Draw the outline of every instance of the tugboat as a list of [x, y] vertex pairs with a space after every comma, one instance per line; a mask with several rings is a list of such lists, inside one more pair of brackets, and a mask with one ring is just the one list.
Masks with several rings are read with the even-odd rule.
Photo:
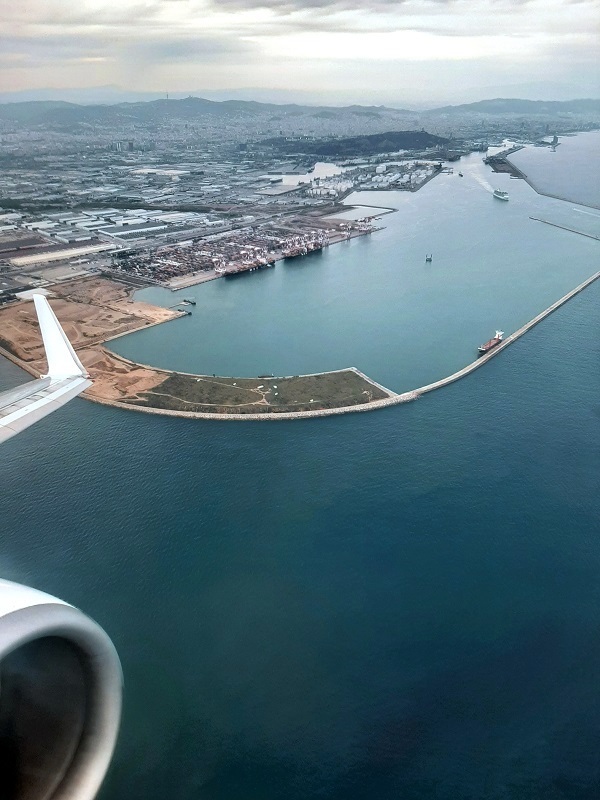
[[428, 254], [430, 255], [426, 255], [425, 259], [426, 263], [431, 263], [432, 261], [432, 254]]
[[493, 193], [494, 197], [502, 200], [507, 201], [509, 200], [509, 196], [508, 192], [499, 189], [495, 189]]
[[478, 353], [481, 355], [485, 354], [491, 350], [498, 345], [499, 345], [505, 332], [497, 330], [494, 337], [484, 344], [478, 347]]

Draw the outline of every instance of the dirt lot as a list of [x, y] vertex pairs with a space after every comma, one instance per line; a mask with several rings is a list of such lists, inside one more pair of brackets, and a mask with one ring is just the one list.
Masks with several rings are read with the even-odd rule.
[[79, 352], [82, 362], [92, 377], [93, 385], [83, 394], [91, 399], [115, 402], [137, 399], [139, 394], [150, 391], [165, 380], [165, 373], [156, 371], [121, 359], [100, 346], [96, 346]]
[[[129, 288], [103, 278], [82, 278], [53, 286], [49, 298], [51, 305], [67, 336], [85, 363], [85, 357], [82, 351], [115, 336], [178, 317], [179, 312], [129, 300]], [[44, 353], [33, 302], [28, 301], [16, 304], [0, 310], [0, 344], [17, 358], [43, 370]]]

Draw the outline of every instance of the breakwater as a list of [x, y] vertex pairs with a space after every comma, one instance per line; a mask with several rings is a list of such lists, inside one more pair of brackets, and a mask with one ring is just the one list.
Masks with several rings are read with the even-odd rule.
[[600, 271], [598, 271], [520, 328], [505, 339], [488, 353], [480, 357], [475, 361], [460, 370], [445, 378], [422, 387], [408, 394], [414, 394], [418, 397], [429, 392], [439, 389], [464, 377], [485, 364], [492, 358], [496, 356], [514, 342], [571, 299], [600, 278]]
[[93, 401], [112, 406], [147, 413], [198, 419], [225, 420], [250, 420], [267, 421], [311, 418], [374, 410], [413, 401], [430, 392], [440, 389], [465, 377], [481, 367], [551, 314], [594, 282], [600, 278], [600, 271], [598, 271], [510, 335], [492, 350], [454, 373], [437, 381], [410, 391], [396, 394], [378, 384], [355, 368], [350, 368], [370, 383], [388, 393], [387, 397], [358, 405], [303, 411], [256, 413], [250, 414], [239, 414], [200, 412], [193, 412], [138, 406], [134, 406], [114, 400], [106, 400], [97, 396], [87, 398]]
[[530, 219], [534, 221], [538, 221], [556, 228], [580, 235], [589, 238], [600, 241], [600, 237], [593, 234], [583, 232], [576, 229], [572, 228], [552, 222], [536, 217], [530, 216]]

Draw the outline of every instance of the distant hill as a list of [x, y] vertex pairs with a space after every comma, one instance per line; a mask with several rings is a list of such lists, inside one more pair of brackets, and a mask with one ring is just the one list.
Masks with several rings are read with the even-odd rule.
[[32, 123], [36, 124], [41, 118], [56, 111], [66, 110], [71, 107], [78, 108], [80, 107], [65, 101], [50, 101], [29, 101], [16, 103], [0, 104], [0, 119], [10, 121], [24, 123]]
[[562, 101], [527, 100], [498, 98], [466, 104], [447, 106], [430, 110], [423, 113], [430, 114], [458, 114], [473, 113], [491, 115], [516, 114], [531, 116], [536, 115], [553, 116], [566, 113], [582, 114], [593, 113], [600, 114], [600, 99], [583, 99]]
[[389, 153], [401, 150], [423, 150], [445, 144], [450, 140], [441, 137], [435, 136], [424, 131], [391, 131], [386, 133], [352, 137], [340, 139], [314, 140], [277, 138], [269, 141], [279, 152], [311, 155], [325, 157], [355, 157], [376, 155], [380, 153]]
[[485, 115], [501, 115], [514, 114], [530, 116], [543, 115], [550, 117], [569, 113], [581, 115], [600, 113], [600, 100], [590, 99], [551, 102], [514, 99], [495, 99], [460, 105], [451, 105], [419, 112], [383, 106], [367, 106], [351, 105], [346, 107], [267, 103], [244, 100], [217, 101], [192, 96], [182, 99], [164, 99], [106, 104], [83, 105], [71, 102], [46, 100], [11, 103], [0, 103], [0, 120], [18, 125], [44, 125], [62, 127], [82, 125], [114, 125], [136, 123], [158, 123], [177, 119], [189, 121], [233, 117], [259, 118], [275, 120], [282, 117], [307, 116], [325, 120], [379, 120], [390, 127], [406, 118], [413, 121], [420, 116], [480, 114]]
[[82, 105], [58, 101], [34, 101], [0, 104], [0, 120], [33, 124], [53, 125], [102, 124], [138, 122], [158, 122], [169, 119], [182, 119], [191, 120], [214, 116], [241, 116], [258, 117], [266, 115], [315, 115], [333, 118], [351, 115], [371, 118], [388, 115], [397, 116], [413, 113], [405, 110], [380, 107], [350, 106], [346, 107], [306, 106], [291, 104], [272, 104], [238, 100], [214, 101], [196, 97], [189, 97], [184, 99], [174, 100], [162, 99], [138, 102], [110, 104]]

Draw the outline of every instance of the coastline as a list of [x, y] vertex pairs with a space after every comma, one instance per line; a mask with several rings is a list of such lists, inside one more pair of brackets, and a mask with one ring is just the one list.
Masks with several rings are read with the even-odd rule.
[[[448, 376], [412, 390], [396, 393], [379, 384], [355, 367], [334, 371], [293, 376], [264, 376], [257, 378], [228, 378], [173, 371], [135, 362], [109, 350], [103, 344], [131, 332], [125, 331], [79, 347], [79, 353], [94, 382], [81, 396], [89, 401], [131, 411], [194, 419], [239, 421], [244, 420], [264, 421], [306, 419], [375, 410], [412, 401], [457, 381], [478, 369], [579, 293], [600, 278], [599, 270], [510, 335], [492, 350]], [[37, 357], [31, 357], [27, 360], [8, 348], [13, 343], [4, 339], [0, 345], [0, 354], [36, 378], [44, 366]], [[184, 382], [184, 392], [203, 390], [209, 392], [209, 400], [184, 397], [155, 391], [173, 379]], [[273, 389], [281, 390], [285, 381], [292, 389], [291, 400], [269, 402]], [[166, 406], [169, 397], [171, 405], [184, 404], [217, 407], [219, 411], [189, 411]], [[239, 400], [230, 403], [223, 399], [223, 391], [245, 396], [243, 402]], [[174, 319], [177, 315], [136, 326], [137, 330]], [[229, 406], [246, 408], [245, 414], [226, 410]], [[162, 405], [149, 405], [154, 396], [161, 399]], [[353, 402], [349, 405], [343, 402], [349, 391]], [[301, 407], [297, 410], [288, 410], [295, 402]], [[318, 403], [314, 409], [305, 407], [314, 402]], [[217, 390], [214, 397], [210, 396], [211, 387]], [[320, 399], [306, 399], [311, 393]]]
[[[470, 374], [485, 364], [571, 299], [600, 278], [600, 271], [598, 271], [510, 335], [492, 350], [454, 373], [430, 384], [399, 394], [394, 393], [377, 383], [354, 367], [348, 369], [360, 376], [373, 385], [388, 393], [389, 397], [351, 406], [343, 406], [305, 411], [277, 412], [243, 414], [199, 412], [191, 412], [135, 406], [117, 401], [106, 401], [100, 398], [89, 396], [89, 390], [81, 396], [95, 402], [119, 408], [169, 416], [176, 416], [190, 419], [229, 420], [235, 421], [248, 420], [262, 421], [304, 419], [375, 410], [416, 400], [428, 393], [435, 391], [453, 383]], [[330, 375], [333, 373], [316, 373], [313, 375]], [[188, 374], [196, 379], [206, 377]], [[159, 371], [169, 373], [168, 369]]]
[[[118, 277], [75, 279], [54, 287], [58, 316], [95, 383], [83, 396], [93, 402], [152, 413], [202, 419], [262, 420], [307, 418], [370, 410], [410, 401], [460, 379], [481, 366], [545, 317], [599, 277], [598, 273], [589, 277], [508, 337], [490, 352], [445, 377], [414, 389], [404, 390], [414, 382], [403, 381], [396, 392], [387, 389], [354, 367], [322, 373], [280, 377], [262, 375], [258, 378], [228, 378], [157, 368], [123, 358], [104, 345], [129, 333], [186, 315], [182, 312], [138, 302], [132, 298], [139, 287], [118, 284]], [[45, 369], [34, 322], [32, 327], [31, 303], [9, 305], [1, 313], [4, 335], [0, 342], [0, 353], [36, 377]], [[331, 241], [320, 243], [323, 247], [382, 229], [363, 225], [342, 225], [343, 212], [352, 210], [370, 220], [399, 209], [378, 205], [364, 206], [358, 201], [349, 206], [338, 206], [319, 226], [329, 228]], [[529, 305], [522, 314], [507, 316], [504, 321], [509, 330], [537, 310]], [[597, 236], [530, 215], [532, 219], [598, 241]], [[183, 278], [188, 286], [205, 282], [221, 276], [201, 274]], [[444, 373], [444, 360], [435, 369], [419, 373], [427, 380]], [[396, 386], [397, 374], [383, 370], [385, 383]], [[462, 335], [462, 359], [453, 362], [453, 368], [470, 357]], [[546, 303], [569, 287], [569, 281], [560, 285], [560, 291], [545, 294]], [[352, 385], [334, 377], [351, 373], [359, 380]], [[334, 360], [332, 364], [354, 362], [353, 347], [345, 357]], [[219, 369], [220, 359], [214, 359], [199, 367]], [[287, 360], [272, 365], [283, 372], [290, 366]], [[243, 372], [247, 365], [230, 366], [234, 373]], [[295, 250], [289, 257], [278, 252], [276, 260], [296, 257]], [[261, 373], [261, 365], [256, 365], [251, 371]], [[288, 383], [284, 386], [270, 385], [279, 381]], [[577, 279], [586, 274], [580, 270]]]

